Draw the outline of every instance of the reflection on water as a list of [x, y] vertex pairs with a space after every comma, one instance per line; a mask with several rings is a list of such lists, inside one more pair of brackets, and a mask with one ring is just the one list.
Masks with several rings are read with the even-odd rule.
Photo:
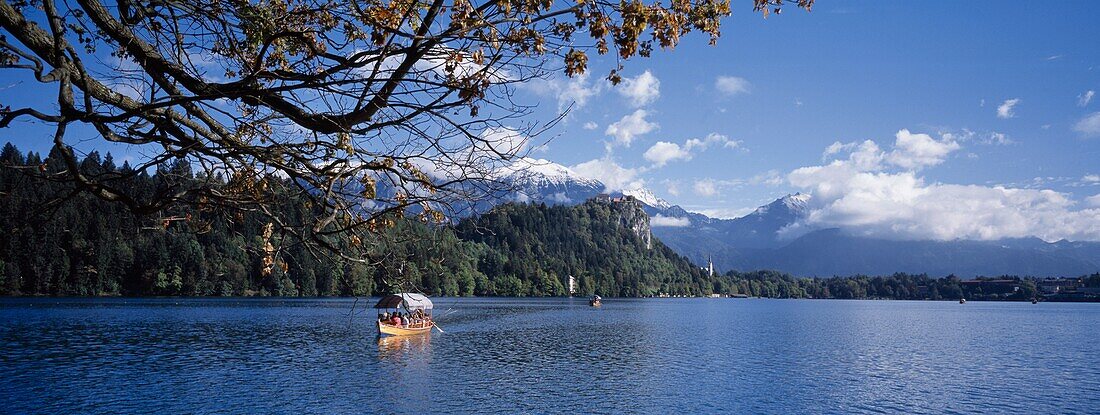
[[431, 337], [430, 333], [425, 335], [403, 336], [380, 336], [378, 339], [378, 358], [382, 360], [399, 361], [415, 357], [418, 361], [425, 357], [430, 357], [431, 351], [430, 343]]
[[603, 308], [589, 308], [586, 299], [440, 299], [435, 299], [437, 316], [446, 333], [378, 338], [372, 314], [350, 312], [353, 300], [131, 299], [69, 300], [43, 299], [0, 299], [0, 412], [9, 413], [539, 413], [554, 412], [621, 413], [713, 412], [876, 413], [1012, 412], [1017, 413], [1093, 412], [1100, 404], [1100, 304], [1045, 304], [864, 301], [806, 301], [699, 299], [604, 300]]

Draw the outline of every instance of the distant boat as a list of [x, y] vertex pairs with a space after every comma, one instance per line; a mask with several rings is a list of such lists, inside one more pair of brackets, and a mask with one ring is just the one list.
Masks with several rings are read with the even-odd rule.
[[[398, 336], [428, 334], [436, 326], [431, 316], [433, 304], [425, 295], [413, 293], [399, 293], [383, 296], [374, 307], [378, 313], [376, 324], [380, 335], [387, 336]], [[396, 320], [391, 320], [393, 315], [403, 315], [408, 322], [407, 324], [395, 324]]]
[[966, 303], [966, 299], [965, 298], [961, 298], [959, 301], [959, 304], [964, 304]]
[[1032, 299], [1032, 304], [1037, 304], [1038, 302], [1039, 301], [1035, 298]]
[[600, 296], [596, 295], [589, 301], [590, 306], [595, 307], [600, 307], [602, 304], [602, 300]]

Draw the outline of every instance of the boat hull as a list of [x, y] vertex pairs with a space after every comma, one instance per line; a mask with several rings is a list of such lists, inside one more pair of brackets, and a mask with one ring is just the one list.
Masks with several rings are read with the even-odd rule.
[[384, 324], [380, 322], [376, 322], [380, 336], [397, 336], [420, 335], [430, 333], [434, 326], [434, 323], [426, 327], [410, 328], [405, 328]]

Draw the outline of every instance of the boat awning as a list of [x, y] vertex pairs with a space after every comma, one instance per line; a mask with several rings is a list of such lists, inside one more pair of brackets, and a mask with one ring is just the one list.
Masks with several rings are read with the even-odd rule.
[[399, 293], [385, 296], [381, 298], [374, 308], [379, 309], [404, 308], [410, 310], [425, 309], [429, 310], [433, 308], [432, 302], [425, 296], [421, 294], [411, 293]]

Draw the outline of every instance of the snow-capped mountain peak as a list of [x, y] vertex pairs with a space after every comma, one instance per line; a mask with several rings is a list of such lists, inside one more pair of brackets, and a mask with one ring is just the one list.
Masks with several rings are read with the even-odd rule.
[[516, 160], [499, 170], [497, 179], [509, 184], [510, 190], [499, 199], [505, 201], [530, 202], [540, 202], [552, 204], [571, 204], [580, 203], [603, 191], [605, 185], [597, 180], [584, 177], [568, 167], [543, 159], [525, 157]]
[[793, 212], [803, 213], [808, 209], [808, 205], [811, 198], [810, 194], [795, 193], [795, 194], [786, 196], [780, 199], [787, 208]]
[[[579, 203], [605, 190], [605, 186], [601, 181], [581, 175], [569, 167], [543, 159], [525, 157], [516, 160], [508, 166], [502, 169], [499, 177], [512, 183], [522, 196], [513, 199], [524, 201], [545, 201], [555, 203]], [[628, 195], [645, 204], [658, 209], [669, 209], [672, 205], [654, 194], [651, 190], [639, 186], [616, 193]]]
[[782, 209], [795, 216], [801, 216], [808, 211], [808, 205], [811, 198], [809, 194], [796, 193], [794, 194], [789, 194], [757, 209], [748, 216], [756, 216], [765, 215], [772, 212], [776, 209]]
[[633, 197], [639, 201], [653, 207], [661, 209], [669, 209], [672, 205], [668, 202], [660, 198], [648, 189], [640, 187], [630, 189], [621, 190], [623, 194]]
[[563, 186], [571, 184], [586, 186], [603, 186], [599, 181], [583, 177], [568, 167], [543, 159], [525, 157], [517, 160], [504, 169], [505, 176], [515, 183], [525, 187], [534, 186]]

